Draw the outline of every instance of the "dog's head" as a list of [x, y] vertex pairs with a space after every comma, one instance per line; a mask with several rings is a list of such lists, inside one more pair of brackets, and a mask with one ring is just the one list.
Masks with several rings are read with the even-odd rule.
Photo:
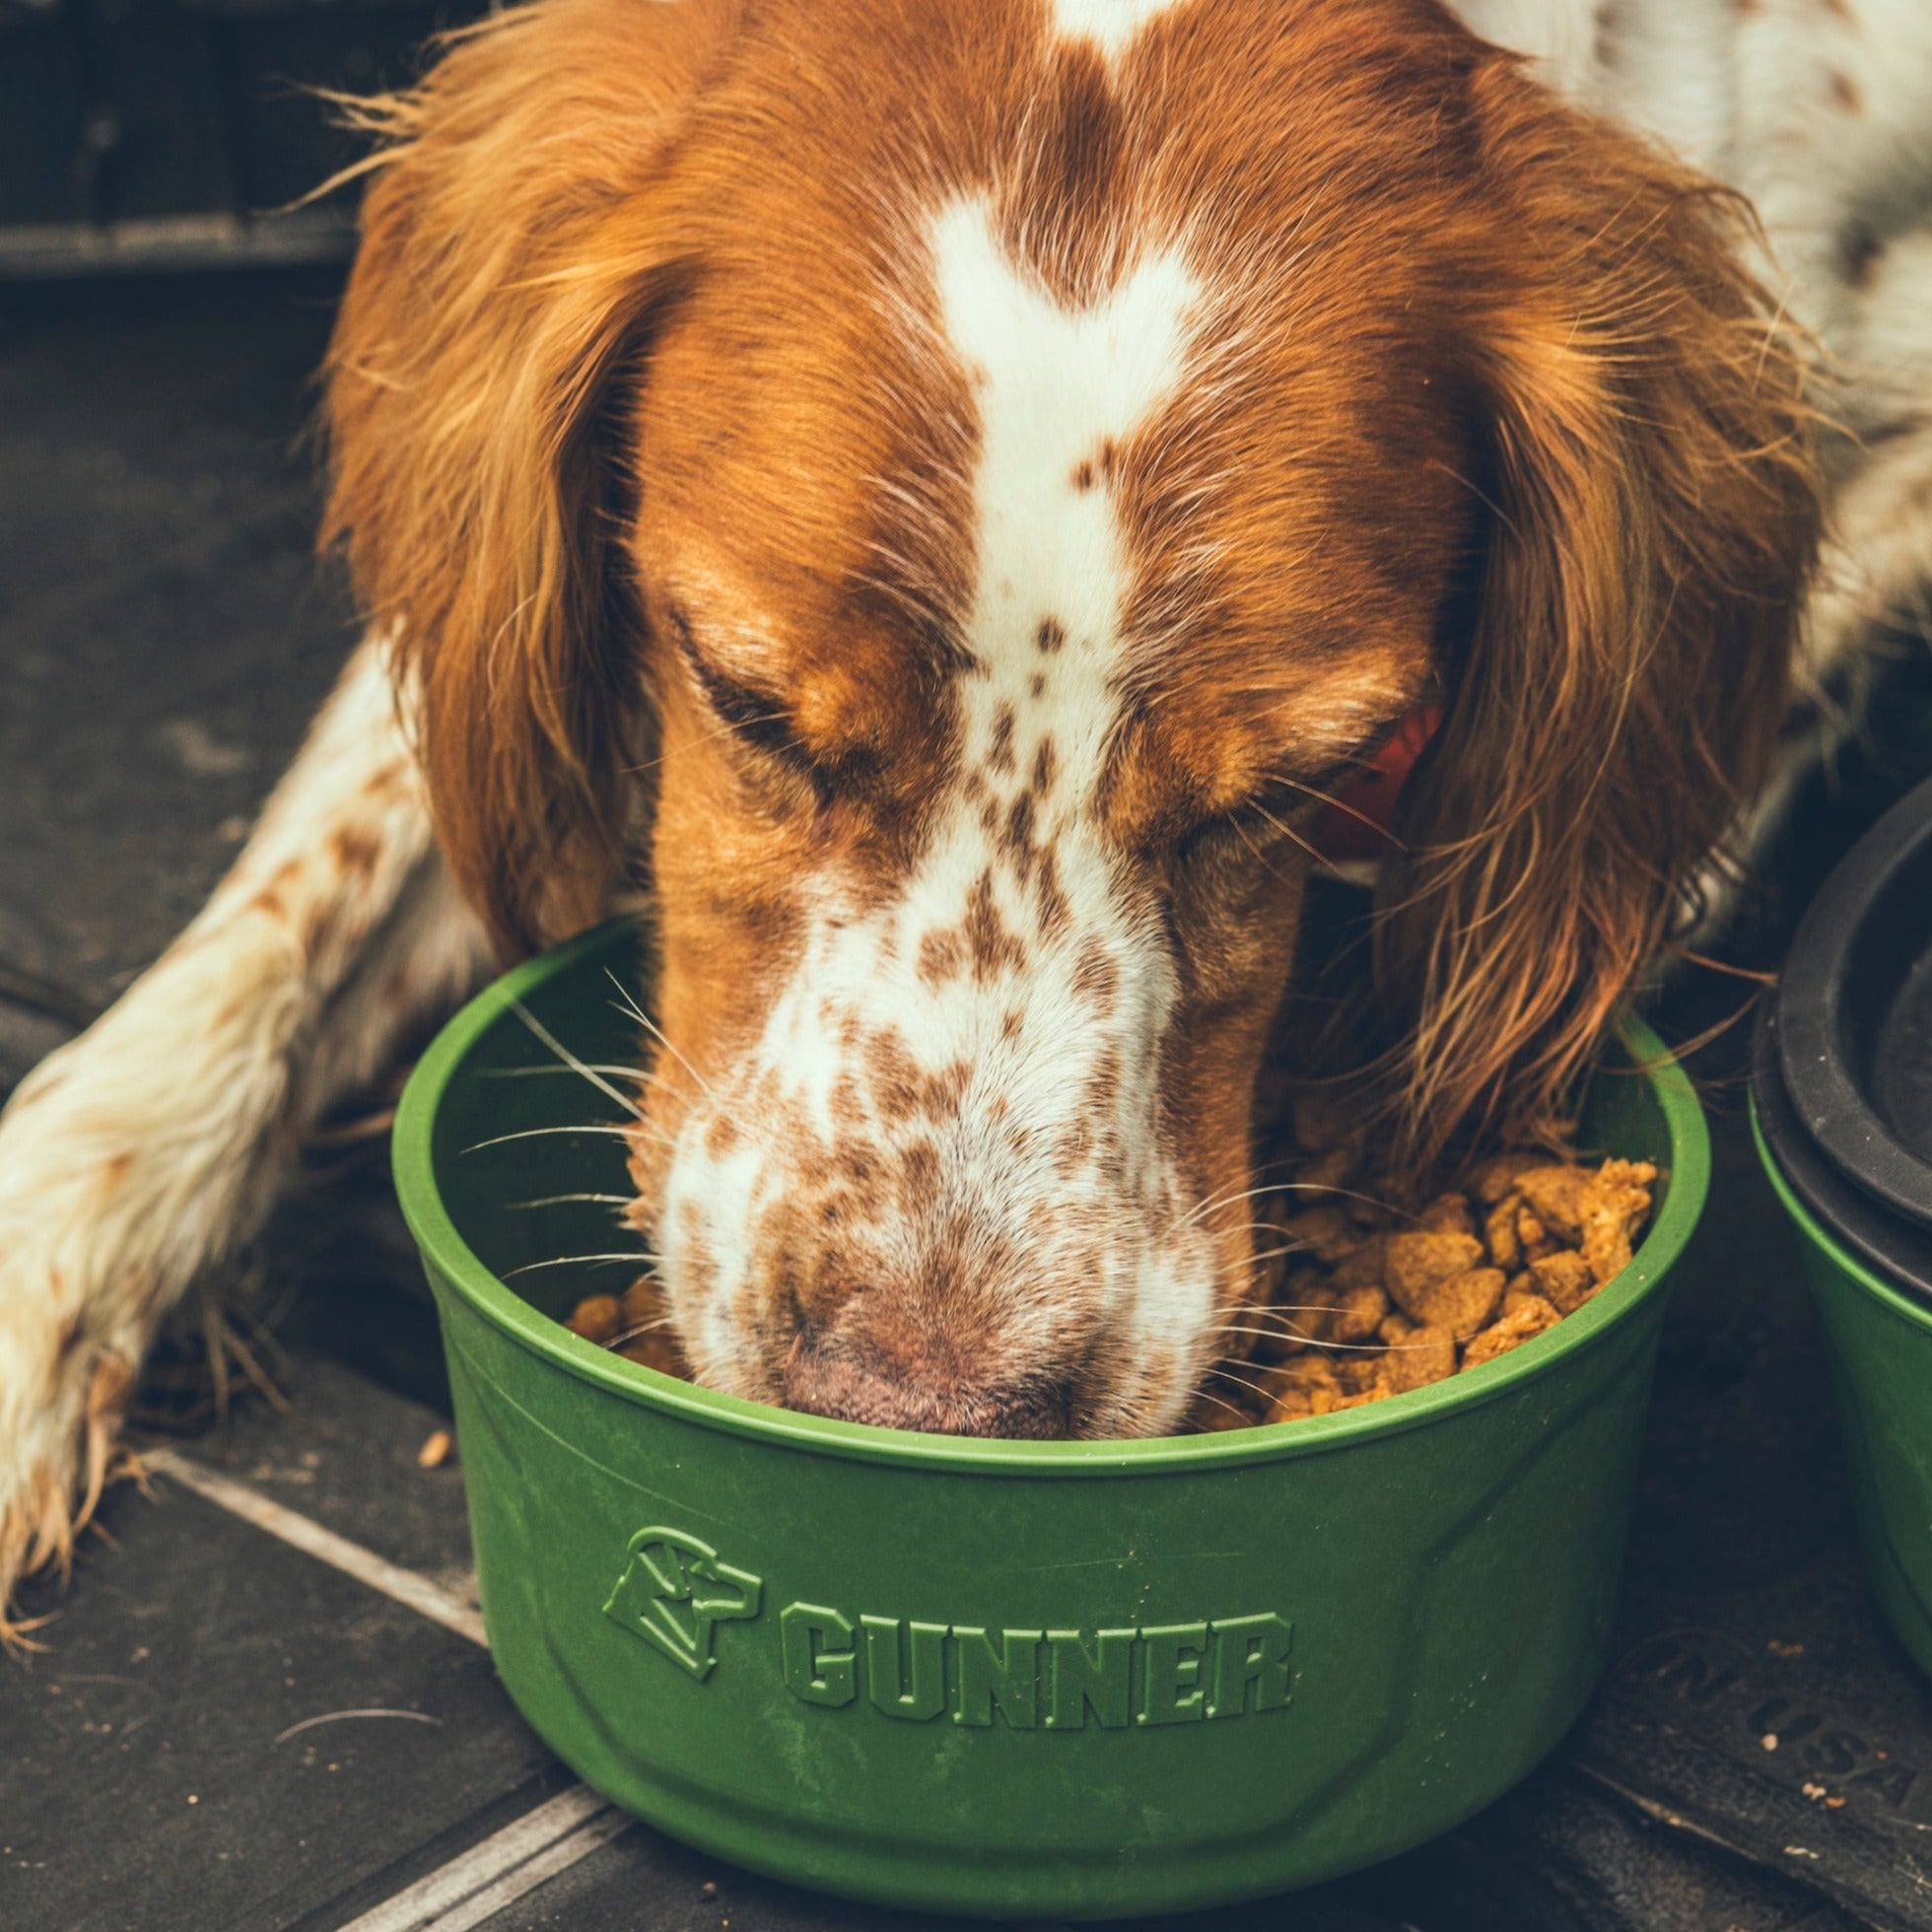
[[591, 917], [644, 827], [661, 961], [658, 1051], [633, 1165], [681, 1340], [703, 1382], [855, 1418], [959, 1432], [1119, 1434], [1171, 1428], [1250, 1276], [1255, 1073], [1293, 951], [1312, 813], [1421, 704], [1446, 706], [1385, 874], [1375, 972], [1405, 1045], [1390, 1088], [1417, 1152], [1473, 1122], [1518, 1129], [1551, 1113], [1768, 751], [1813, 523], [1796, 362], [1768, 325], [1722, 202], [1626, 139], [1568, 110], [1426, 0], [980, 0], [946, 7], [886, 0], [544, 0], [456, 44], [420, 90], [376, 111], [388, 135], [331, 365], [335, 508], [372, 612], [397, 623], [446, 854], [506, 943], [521, 946]]

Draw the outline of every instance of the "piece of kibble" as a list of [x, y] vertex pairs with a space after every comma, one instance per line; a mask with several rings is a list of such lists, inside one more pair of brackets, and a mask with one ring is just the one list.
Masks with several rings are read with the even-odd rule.
[[1376, 1235], [1363, 1241], [1362, 1245], [1344, 1257], [1329, 1277], [1330, 1286], [1342, 1293], [1364, 1286], [1382, 1286], [1384, 1274], [1384, 1240]]
[[1480, 1265], [1483, 1259], [1483, 1245], [1471, 1235], [1449, 1232], [1405, 1232], [1389, 1235], [1384, 1244], [1384, 1285], [1397, 1304], [1420, 1322], [1428, 1318], [1420, 1311], [1419, 1298], [1433, 1285]]
[[1526, 1261], [1553, 1251], [1557, 1244], [1552, 1241], [1547, 1228], [1528, 1207], [1524, 1206], [1517, 1208], [1516, 1233], [1521, 1256]]
[[1582, 1255], [1572, 1250], [1561, 1250], [1531, 1262], [1530, 1269], [1538, 1292], [1562, 1316], [1571, 1313], [1595, 1292], [1599, 1283], [1589, 1264]]
[[1279, 1320], [1289, 1345], [1295, 1348], [1326, 1338], [1328, 1317], [1338, 1298], [1325, 1274], [1317, 1269], [1296, 1269], [1283, 1281], [1272, 1315]]
[[1475, 1236], [1477, 1232], [1476, 1222], [1467, 1199], [1459, 1193], [1445, 1193], [1430, 1201], [1416, 1217], [1415, 1230], [1423, 1232], [1450, 1233]]
[[1401, 1394], [1439, 1381], [1456, 1372], [1456, 1340], [1446, 1329], [1424, 1326], [1416, 1328], [1399, 1344], [1392, 1345], [1378, 1362], [1378, 1383], [1388, 1395]]
[[[1287, 1421], [1377, 1402], [1488, 1361], [1544, 1332], [1584, 1304], [1628, 1260], [1649, 1218], [1654, 1170], [1645, 1162], [1607, 1161], [1594, 1170], [1547, 1151], [1514, 1150], [1480, 1162], [1459, 1189], [1432, 1195], [1416, 1213], [1389, 1206], [1380, 1197], [1413, 1201], [1403, 1182], [1362, 1158], [1360, 1129], [1344, 1127], [1323, 1105], [1304, 1115], [1306, 1158], [1292, 1171], [1336, 1187], [1338, 1197], [1302, 1207], [1291, 1189], [1270, 1198], [1257, 1247], [1295, 1244], [1295, 1252], [1255, 1271], [1255, 1303], [1239, 1319], [1256, 1333], [1241, 1370], [1265, 1388], [1270, 1421]], [[1223, 1408], [1211, 1418], [1205, 1405], [1195, 1411], [1196, 1427], [1241, 1427]], [[1245, 1417], [1254, 1414], [1248, 1397], [1221, 1390]]]
[[1360, 1245], [1361, 1236], [1345, 1210], [1338, 1206], [1326, 1205], [1294, 1214], [1282, 1223], [1281, 1234], [1287, 1241], [1299, 1245], [1317, 1261], [1331, 1267]]
[[1522, 1265], [1522, 1246], [1516, 1229], [1521, 1198], [1512, 1194], [1490, 1208], [1484, 1222], [1484, 1239], [1490, 1263], [1512, 1274]]
[[1296, 1168], [1296, 1186], [1311, 1191], [1327, 1188], [1339, 1188], [1350, 1179], [1359, 1163], [1365, 1136], [1357, 1130], [1324, 1149]]
[[1516, 1176], [1516, 1190], [1521, 1193], [1531, 1212], [1550, 1230], [1574, 1243], [1580, 1236], [1583, 1196], [1590, 1177], [1584, 1169], [1567, 1163], [1527, 1168]]
[[615, 1295], [599, 1294], [582, 1299], [565, 1321], [564, 1326], [585, 1340], [603, 1346], [620, 1333], [623, 1323], [621, 1304]]
[[1417, 1290], [1404, 1308], [1406, 1313], [1424, 1326], [1446, 1329], [1459, 1343], [1466, 1342], [1489, 1322], [1503, 1295], [1505, 1279], [1502, 1270], [1478, 1267]]
[[1269, 1420], [1279, 1422], [1332, 1412], [1344, 1392], [1328, 1359], [1322, 1355], [1310, 1354], [1298, 1357], [1270, 1377], [1276, 1398]]
[[1560, 1318], [1555, 1308], [1540, 1296], [1525, 1296], [1514, 1310], [1477, 1335], [1464, 1349], [1462, 1366], [1466, 1368], [1478, 1366], [1502, 1354], [1554, 1326]]
[[1606, 1283], [1632, 1260], [1632, 1244], [1645, 1224], [1653, 1201], [1648, 1187], [1656, 1178], [1656, 1168], [1649, 1163], [1610, 1160], [1587, 1183], [1580, 1197], [1581, 1253], [1599, 1285]]
[[1190, 1419], [1189, 1427], [1196, 1433], [1217, 1432], [1257, 1426], [1262, 1419], [1260, 1415], [1247, 1412], [1221, 1396], [1210, 1400], [1204, 1398]]
[[1343, 1355], [1333, 1361], [1337, 1380], [1346, 1395], [1358, 1395], [1376, 1386], [1383, 1357], [1382, 1351], [1357, 1349]]
[[1369, 1341], [1389, 1312], [1390, 1305], [1386, 1293], [1379, 1285], [1366, 1284], [1348, 1289], [1340, 1299], [1328, 1322], [1327, 1340], [1340, 1344], [1358, 1345]]
[[1518, 1151], [1490, 1156], [1478, 1164], [1471, 1174], [1469, 1187], [1477, 1202], [1485, 1208], [1494, 1206], [1515, 1189], [1516, 1176], [1527, 1168], [1544, 1164], [1544, 1157], [1538, 1154]]
[[638, 1335], [621, 1344], [617, 1350], [625, 1359], [680, 1379], [689, 1379], [689, 1367], [675, 1339], [666, 1331], [658, 1330]]

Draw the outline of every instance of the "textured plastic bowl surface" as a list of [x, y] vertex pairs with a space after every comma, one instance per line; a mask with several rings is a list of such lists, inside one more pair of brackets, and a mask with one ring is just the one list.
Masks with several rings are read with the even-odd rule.
[[1754, 1131], [1761, 1163], [1801, 1239], [1807, 1275], [1825, 1331], [1833, 1391], [1850, 1472], [1860, 1541], [1880, 1607], [1920, 1668], [1932, 1675], [1932, 1308], [1897, 1285], [1835, 1238], [1798, 1196], [1766, 1142], [1754, 1103]]
[[1110, 1916], [1177, 1909], [1299, 1887], [1394, 1854], [1458, 1823], [1518, 1781], [1557, 1741], [1593, 1690], [1606, 1656], [1667, 1275], [1701, 1211], [1709, 1152], [1697, 1099], [1646, 1029], [1625, 1029], [1630, 1070], [1600, 1076], [1585, 1127], [1592, 1143], [1656, 1160], [1664, 1175], [1658, 1215], [1630, 1269], [1558, 1328], [1490, 1364], [1404, 1398], [1283, 1427], [1130, 1443], [1012, 1443], [907, 1434], [791, 1414], [661, 1378], [578, 1340], [551, 1319], [590, 1285], [623, 1286], [627, 1273], [522, 1267], [555, 1256], [618, 1248], [594, 1207], [516, 1205], [564, 1193], [624, 1191], [615, 1106], [556, 1063], [512, 1007], [518, 1000], [586, 1062], [625, 1062], [637, 1051], [608, 975], [633, 984], [635, 940], [607, 928], [517, 970], [466, 1007], [434, 1044], [404, 1094], [395, 1137], [397, 1184], [437, 1297], [448, 1350], [486, 1622], [500, 1674], [530, 1723], [586, 1780], [670, 1833], [742, 1865], [838, 1894], [927, 1909], [991, 1915]]

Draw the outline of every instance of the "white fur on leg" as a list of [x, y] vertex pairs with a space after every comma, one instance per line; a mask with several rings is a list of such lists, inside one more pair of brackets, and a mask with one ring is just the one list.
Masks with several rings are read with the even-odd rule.
[[250, 1238], [263, 1221], [301, 1130], [343, 1093], [369, 1077], [402, 1033], [473, 979], [485, 957], [480, 932], [447, 886], [380, 643], [362, 646], [236, 864], [196, 922], [96, 1025], [35, 1069], [0, 1117], [0, 1640], [8, 1595], [20, 1571], [65, 1560], [104, 1479], [115, 1421], [159, 1320], [199, 1272]]

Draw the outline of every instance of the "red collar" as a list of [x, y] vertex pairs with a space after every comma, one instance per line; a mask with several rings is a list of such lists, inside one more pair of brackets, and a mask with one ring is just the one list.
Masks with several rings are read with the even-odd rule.
[[1313, 841], [1322, 858], [1334, 863], [1380, 860], [1394, 844], [1393, 817], [1403, 790], [1413, 768], [1441, 723], [1442, 708], [1431, 704], [1409, 714], [1364, 769], [1351, 778], [1316, 820]]

